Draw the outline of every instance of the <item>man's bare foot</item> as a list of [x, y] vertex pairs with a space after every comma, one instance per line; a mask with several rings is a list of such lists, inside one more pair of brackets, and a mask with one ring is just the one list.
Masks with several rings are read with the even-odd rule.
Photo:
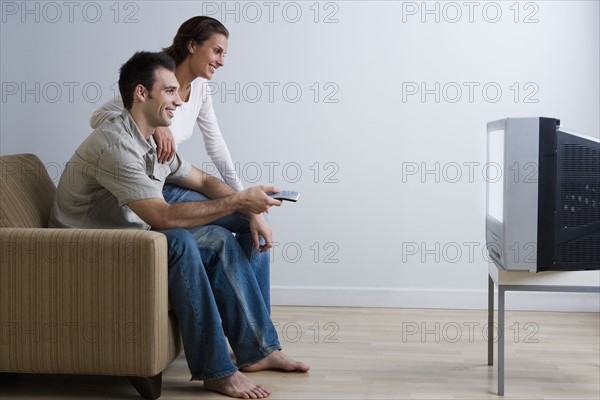
[[266, 357], [255, 363], [241, 369], [247, 372], [253, 372], [265, 370], [282, 370], [292, 372], [306, 372], [311, 368], [306, 364], [292, 359], [287, 356], [281, 351], [274, 351]]
[[262, 399], [268, 397], [272, 392], [255, 383], [237, 370], [234, 374], [224, 378], [212, 380], [204, 380], [204, 386], [205, 390], [217, 392], [234, 398], [251, 399]]

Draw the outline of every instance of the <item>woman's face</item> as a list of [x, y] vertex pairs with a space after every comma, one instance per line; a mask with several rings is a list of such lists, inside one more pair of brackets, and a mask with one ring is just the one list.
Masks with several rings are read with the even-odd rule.
[[191, 59], [191, 67], [195, 75], [205, 78], [210, 80], [218, 67], [224, 66], [224, 59], [228, 46], [228, 38], [222, 34], [216, 33], [200, 45], [195, 43], [190, 44], [189, 48]]

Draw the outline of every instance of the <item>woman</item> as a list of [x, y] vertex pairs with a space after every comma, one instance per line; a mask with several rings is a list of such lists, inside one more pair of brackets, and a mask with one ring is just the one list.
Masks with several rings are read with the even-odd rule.
[[[188, 20], [181, 25], [170, 47], [162, 49], [175, 60], [177, 66], [175, 74], [180, 85], [179, 93], [184, 104], [177, 109], [171, 127], [158, 127], [154, 135], [158, 148], [159, 161], [163, 163], [172, 158], [179, 144], [191, 137], [195, 121], [202, 132], [207, 153], [211, 158], [226, 182], [233, 188], [239, 191], [243, 188], [237, 176], [229, 151], [220, 131], [213, 108], [211, 95], [207, 91], [207, 83], [212, 77], [216, 69], [224, 65], [224, 57], [227, 51], [229, 31], [218, 21], [210, 17], [198, 16]], [[90, 124], [95, 129], [104, 119], [120, 114], [123, 109], [122, 100], [118, 98], [103, 105], [91, 115]]]
[[[191, 137], [195, 122], [199, 126], [207, 153], [220, 172], [225, 182], [237, 191], [243, 189], [234, 167], [229, 151], [218, 126], [212, 103], [212, 97], [207, 91], [207, 81], [211, 79], [216, 70], [224, 65], [224, 57], [227, 52], [229, 32], [218, 20], [204, 16], [196, 16], [186, 21], [180, 26], [171, 46], [162, 50], [174, 59], [176, 66], [175, 74], [180, 86], [179, 91], [183, 104], [177, 108], [171, 126], [157, 128], [154, 135], [157, 146], [159, 161], [166, 162], [172, 158], [179, 144]], [[244, 216], [235, 214], [213, 222], [234, 232], [254, 268], [257, 280], [266, 306], [270, 311], [270, 261], [268, 249], [272, 247], [272, 235], [270, 227], [264, 216], [249, 222]], [[170, 203], [189, 201], [204, 201], [208, 199], [201, 194], [172, 184], [164, 184], [163, 195], [166, 201]], [[118, 98], [103, 105], [91, 115], [90, 124], [94, 129], [100, 125], [104, 119], [119, 115], [123, 109], [122, 100]]]

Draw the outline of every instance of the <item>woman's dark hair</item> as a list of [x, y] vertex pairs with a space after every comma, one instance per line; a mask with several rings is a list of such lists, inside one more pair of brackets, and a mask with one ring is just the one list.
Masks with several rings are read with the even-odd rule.
[[189, 53], [188, 49], [190, 42], [194, 42], [199, 45], [206, 41], [214, 34], [218, 33], [223, 35], [228, 38], [230, 33], [221, 22], [213, 18], [206, 16], [197, 16], [189, 19], [182, 24], [179, 28], [171, 46], [162, 49], [164, 52], [171, 56], [177, 65], [181, 64]]
[[173, 72], [175, 71], [175, 63], [172, 58], [162, 52], [136, 52], [127, 62], [123, 64], [120, 70], [119, 84], [119, 88], [125, 109], [131, 110], [133, 103], [135, 87], [140, 84], [146, 88], [151, 93], [155, 79], [155, 70], [162, 67]]

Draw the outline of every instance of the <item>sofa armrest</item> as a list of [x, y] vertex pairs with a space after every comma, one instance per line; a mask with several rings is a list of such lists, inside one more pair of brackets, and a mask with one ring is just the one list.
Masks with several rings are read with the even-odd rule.
[[172, 359], [167, 341], [172, 340], [174, 335], [169, 326], [167, 281], [168, 277], [166, 237], [158, 232], [126, 230], [20, 228], [0, 228], [0, 371], [14, 372], [69, 373], [152, 376], [161, 371]]

